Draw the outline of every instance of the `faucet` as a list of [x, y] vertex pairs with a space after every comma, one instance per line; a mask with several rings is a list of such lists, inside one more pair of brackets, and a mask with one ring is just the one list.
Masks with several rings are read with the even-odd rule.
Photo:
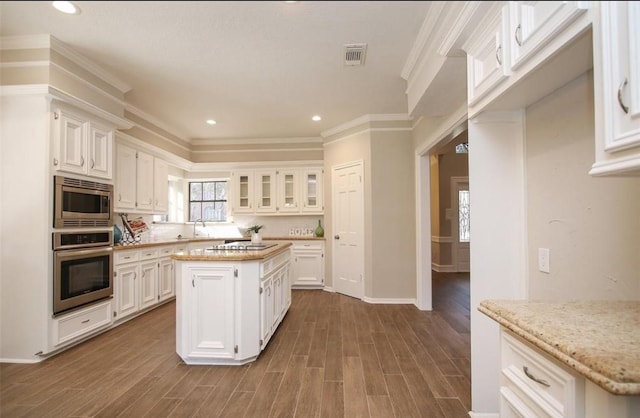
[[196, 232], [196, 226], [198, 222], [201, 222], [203, 227], [206, 227], [206, 225], [204, 221], [201, 219], [197, 219], [199, 220], [194, 221], [193, 236], [195, 237], [199, 235]]

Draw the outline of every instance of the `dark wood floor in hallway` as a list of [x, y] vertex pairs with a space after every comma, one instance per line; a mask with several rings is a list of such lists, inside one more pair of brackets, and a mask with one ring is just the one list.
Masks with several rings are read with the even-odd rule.
[[5, 417], [293, 417], [466, 417], [470, 404], [469, 281], [462, 276], [434, 274], [434, 311], [423, 312], [410, 305], [372, 305], [341, 295], [320, 291], [294, 290], [290, 310], [266, 349], [254, 363], [242, 366], [186, 366], [175, 353], [175, 302], [170, 303], [36, 365], [2, 364], [0, 368], [0, 416]]

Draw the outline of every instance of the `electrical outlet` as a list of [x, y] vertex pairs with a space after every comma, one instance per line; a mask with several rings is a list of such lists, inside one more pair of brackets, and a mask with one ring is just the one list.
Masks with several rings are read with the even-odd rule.
[[546, 273], [550, 273], [550, 254], [549, 249], [545, 248], [539, 248], [538, 251], [538, 267], [539, 271]]

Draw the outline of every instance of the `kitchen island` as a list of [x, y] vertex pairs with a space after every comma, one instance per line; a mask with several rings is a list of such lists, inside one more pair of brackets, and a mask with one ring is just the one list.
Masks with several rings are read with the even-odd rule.
[[291, 290], [289, 274], [290, 264], [290, 242], [266, 242], [259, 246], [252, 246], [247, 243], [233, 243], [177, 253], [170, 256], [176, 263], [176, 351], [186, 364], [239, 365], [254, 361], [267, 344], [288, 310], [291, 302]]
[[506, 411], [513, 411], [517, 414], [533, 413], [541, 416], [604, 417], [640, 417], [640, 301], [581, 301], [565, 302], [510, 300], [486, 300], [481, 303], [478, 309], [501, 325], [501, 375], [500, 379], [501, 415], [510, 416]]

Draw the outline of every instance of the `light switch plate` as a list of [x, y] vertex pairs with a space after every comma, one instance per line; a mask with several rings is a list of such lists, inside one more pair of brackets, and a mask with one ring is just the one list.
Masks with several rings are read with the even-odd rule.
[[539, 271], [546, 273], [550, 273], [550, 256], [549, 249], [547, 248], [539, 248], [538, 251], [538, 265]]

